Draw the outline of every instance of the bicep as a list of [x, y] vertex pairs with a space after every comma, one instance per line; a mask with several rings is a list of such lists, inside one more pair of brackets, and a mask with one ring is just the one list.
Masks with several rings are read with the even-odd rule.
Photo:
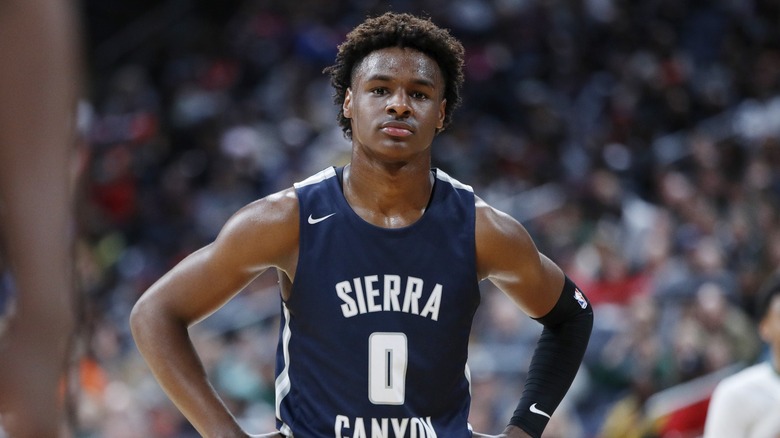
[[[252, 280], [253, 276], [220, 261], [215, 242], [189, 255], [150, 287], [139, 300], [139, 304], [147, 304], [147, 308], [151, 307], [189, 325], [207, 316], [221, 306]], [[220, 268], [227, 265], [227, 269]]]
[[553, 308], [563, 287], [564, 275], [560, 268], [551, 260], [539, 252], [531, 237], [523, 226], [512, 217], [489, 206], [481, 201], [477, 202], [476, 238], [477, 262], [480, 279], [487, 279], [506, 294], [529, 316], [537, 318], [545, 315]]

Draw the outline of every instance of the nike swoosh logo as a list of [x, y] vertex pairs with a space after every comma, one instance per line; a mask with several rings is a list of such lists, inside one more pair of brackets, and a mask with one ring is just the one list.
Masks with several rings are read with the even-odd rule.
[[308, 218], [308, 223], [313, 225], [323, 221], [327, 219], [336, 214], [337, 213], [330, 213], [332, 214], [318, 218], [314, 218], [311, 214]]
[[531, 412], [536, 414], [541, 415], [550, 419], [551, 417], [550, 415], [544, 412], [536, 407], [537, 405], [538, 404], [534, 403], [529, 408]]

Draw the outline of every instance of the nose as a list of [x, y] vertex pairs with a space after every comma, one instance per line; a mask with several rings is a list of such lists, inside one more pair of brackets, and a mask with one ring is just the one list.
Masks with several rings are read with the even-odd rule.
[[386, 111], [390, 114], [396, 116], [401, 116], [406, 117], [412, 114], [412, 108], [409, 100], [409, 96], [402, 92], [398, 92], [392, 94], [389, 98], [386, 107]]

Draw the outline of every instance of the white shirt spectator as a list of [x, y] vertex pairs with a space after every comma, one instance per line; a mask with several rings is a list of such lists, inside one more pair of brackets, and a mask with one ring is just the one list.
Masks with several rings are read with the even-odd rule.
[[764, 362], [745, 369], [721, 381], [714, 391], [709, 408], [705, 428], [704, 438], [780, 438], [780, 374], [771, 366], [770, 362]]

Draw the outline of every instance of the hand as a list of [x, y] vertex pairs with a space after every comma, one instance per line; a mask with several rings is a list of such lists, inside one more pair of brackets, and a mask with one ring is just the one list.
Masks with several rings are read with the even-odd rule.
[[531, 438], [531, 435], [530, 435], [521, 429], [515, 426], [507, 426], [501, 434], [497, 435], [490, 435], [473, 432], [472, 437], [475, 438]]

